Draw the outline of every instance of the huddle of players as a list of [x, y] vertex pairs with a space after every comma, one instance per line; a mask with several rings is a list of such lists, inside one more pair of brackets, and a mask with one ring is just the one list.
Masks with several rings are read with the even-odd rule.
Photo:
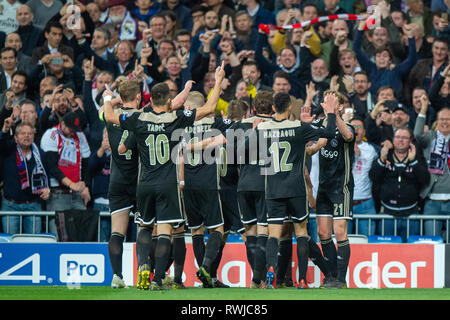
[[[341, 103], [338, 93], [326, 94], [322, 104], [325, 118], [308, 123], [313, 119], [306, 108], [302, 109], [301, 120], [290, 120], [292, 105], [290, 95], [280, 93], [268, 100], [262, 91], [254, 100], [256, 116], [233, 122], [227, 119], [207, 117], [213, 114], [220, 94], [220, 85], [225, 75], [223, 65], [216, 68], [214, 89], [206, 103], [199, 98], [186, 99], [184, 110], [172, 110], [169, 87], [163, 83], [155, 85], [151, 92], [152, 107], [137, 111], [141, 99], [139, 85], [126, 83], [118, 87], [123, 107], [114, 109], [115, 100], [110, 90], [105, 90], [103, 113], [113, 152], [109, 195], [112, 218], [112, 233], [109, 245], [109, 254], [114, 275], [112, 287], [123, 287], [121, 258], [124, 233], [115, 231], [116, 213], [127, 217], [136, 200], [140, 225], [136, 244], [136, 253], [139, 266], [137, 284], [138, 289], [162, 290], [166, 271], [173, 260], [175, 267], [174, 288], [184, 288], [181, 278], [186, 254], [183, 224], [186, 220], [192, 234], [194, 254], [199, 267], [196, 274], [205, 288], [225, 286], [215, 278], [228, 231], [238, 206], [241, 220], [245, 228], [245, 236], [248, 260], [253, 270], [252, 287], [276, 288], [275, 276], [278, 269], [279, 242], [286, 218], [291, 218], [297, 240], [297, 252], [299, 264], [299, 288], [307, 288], [306, 275], [308, 256], [314, 261], [325, 275], [324, 287], [344, 287], [350, 251], [346, 235], [336, 236], [338, 247], [337, 251], [331, 239], [331, 227], [341, 226], [335, 222], [351, 219], [351, 204], [353, 185], [351, 170], [352, 139], [343, 138], [341, 131], [349, 128], [341, 119]], [[304, 173], [307, 142], [321, 138], [329, 139], [320, 154], [342, 155], [334, 157], [320, 156], [320, 183], [317, 201], [317, 212], [324, 222], [318, 224], [328, 229], [329, 238], [321, 240], [324, 257], [315, 242], [310, 240], [306, 228], [309, 211], [306, 179]], [[244, 155], [241, 159], [234, 159], [230, 165], [212, 163], [206, 164], [194, 150], [213, 147], [226, 143], [236, 149], [236, 155]], [[200, 141], [196, 139], [195, 132], [209, 132], [212, 128], [223, 134]], [[251, 131], [250, 135], [243, 139], [229, 133], [241, 129]], [[235, 187], [218, 192], [226, 176]], [[209, 231], [209, 239], [205, 246], [204, 228]], [[126, 144], [126, 151], [119, 153], [119, 145]], [[230, 207], [224, 217], [222, 204]], [[183, 133], [174, 140], [173, 136], [180, 129]], [[154, 248], [152, 238], [156, 235], [158, 239]], [[228, 202], [220, 198], [229, 194]], [[150, 269], [150, 263], [154, 264], [154, 275]], [[257, 140], [256, 150], [251, 142]]]

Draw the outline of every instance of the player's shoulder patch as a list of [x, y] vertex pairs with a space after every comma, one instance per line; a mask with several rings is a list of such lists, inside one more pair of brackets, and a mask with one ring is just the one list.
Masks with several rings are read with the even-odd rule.
[[224, 118], [223, 117], [223, 122], [225, 125], [229, 125], [233, 123], [232, 122], [230, 119]]
[[187, 117], [191, 117], [193, 113], [191, 110], [183, 110], [183, 114]]
[[123, 113], [120, 115], [120, 119], [123, 121], [124, 121], [134, 113]]

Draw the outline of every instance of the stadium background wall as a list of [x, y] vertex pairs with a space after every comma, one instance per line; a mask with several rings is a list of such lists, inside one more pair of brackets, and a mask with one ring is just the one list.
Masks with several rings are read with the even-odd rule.
[[[112, 277], [106, 243], [53, 243], [39, 244], [17, 243], [0, 243], [0, 285], [109, 285]], [[353, 244], [347, 280], [350, 288], [435, 288], [450, 287], [450, 245], [440, 244]], [[243, 287], [250, 285], [251, 271], [245, 257], [245, 247], [243, 243], [228, 243], [225, 248], [218, 274], [220, 280], [234, 287]], [[123, 272], [125, 282], [129, 285], [134, 285], [136, 277], [135, 243], [124, 243]], [[187, 243], [187, 253], [184, 276], [185, 286], [196, 286], [200, 285], [194, 274], [197, 269], [192, 249], [192, 244]], [[310, 261], [307, 277], [311, 287], [318, 287], [321, 279], [320, 271]], [[294, 254], [292, 266], [297, 271], [297, 262]], [[170, 268], [169, 273], [174, 272]]]

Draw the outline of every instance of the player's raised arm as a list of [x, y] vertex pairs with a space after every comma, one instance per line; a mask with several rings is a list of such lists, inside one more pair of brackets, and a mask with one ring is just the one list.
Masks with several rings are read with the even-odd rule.
[[215, 84], [212, 92], [208, 100], [203, 107], [196, 109], [196, 116], [195, 120], [197, 121], [214, 112], [220, 96], [221, 92], [221, 84], [225, 76], [224, 65], [224, 60], [220, 66], [216, 68], [215, 77]]
[[172, 101], [171, 108], [173, 110], [181, 108], [186, 100], [192, 88], [193, 84], [195, 84], [195, 81], [191, 80], [190, 80], [186, 82], [185, 87]]
[[319, 133], [319, 137], [325, 138], [329, 138], [330, 139], [334, 137], [336, 125], [336, 115], [335, 113], [337, 109], [338, 104], [338, 100], [337, 96], [331, 93], [324, 95], [324, 101], [321, 105], [328, 119], [328, 122], [326, 128]]
[[351, 141], [354, 139], [354, 134], [352, 130], [344, 121], [341, 116], [341, 111], [340, 113], [341, 106], [339, 106], [339, 108], [336, 112], [336, 125], [343, 138], [346, 142]]
[[120, 125], [119, 116], [121, 115], [114, 113], [112, 102], [112, 100], [114, 95], [112, 91], [108, 85], [106, 85], [106, 88], [102, 96], [103, 96], [104, 104], [104, 118], [106, 122], [109, 122], [118, 125]]

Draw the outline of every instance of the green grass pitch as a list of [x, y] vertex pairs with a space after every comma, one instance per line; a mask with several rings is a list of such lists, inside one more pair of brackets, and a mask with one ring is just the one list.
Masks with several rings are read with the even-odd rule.
[[64, 286], [0, 286], [0, 300], [231, 300], [302, 300], [450, 300], [450, 288], [436, 289], [352, 289], [331, 290], [319, 289], [300, 290], [292, 288], [269, 290], [242, 288], [211, 289], [195, 288], [189, 288], [182, 290], [170, 290], [157, 292], [137, 290], [134, 286], [124, 289], [112, 289], [107, 286], [86, 286], [71, 288]]

